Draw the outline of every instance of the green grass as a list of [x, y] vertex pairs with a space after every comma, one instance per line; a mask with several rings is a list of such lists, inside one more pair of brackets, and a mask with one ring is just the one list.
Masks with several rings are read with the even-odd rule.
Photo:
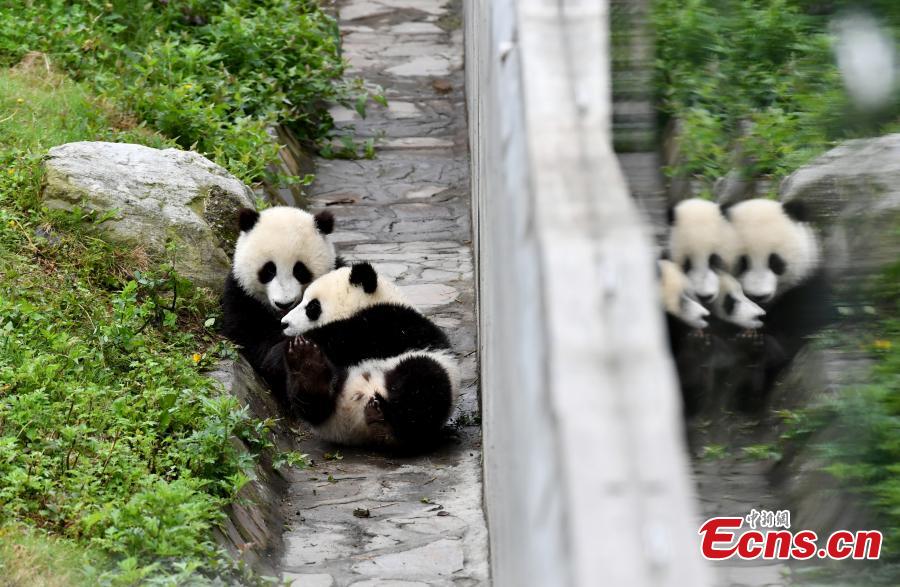
[[91, 555], [70, 540], [62, 539], [31, 528], [20, 526], [2, 526], [0, 530], [0, 577], [3, 585], [17, 586], [66, 587], [89, 587], [90, 581]]
[[[138, 252], [111, 247], [97, 236], [94, 217], [80, 211], [54, 213], [39, 206], [40, 158], [51, 145], [78, 140], [119, 140], [164, 147], [171, 141], [134, 124], [104, 101], [93, 98], [83, 86], [41, 69], [36, 72], [0, 72], [0, 249], [0, 525], [8, 535], [16, 531], [34, 560], [45, 560], [45, 551], [28, 546], [46, 533], [83, 552], [92, 564], [82, 573], [89, 584], [123, 585], [152, 580], [168, 583], [232, 575], [238, 570], [212, 541], [210, 531], [222, 518], [222, 506], [232, 500], [250, 475], [254, 456], [236, 450], [233, 440], [241, 437], [259, 450], [269, 449], [268, 423], [252, 420], [235, 398], [220, 391], [203, 372], [208, 365], [234, 352], [207, 330], [217, 304], [174, 273], [166, 259], [148, 260]], [[0, 553], [0, 559], [11, 565], [8, 545]]]
[[53, 146], [77, 140], [107, 140], [139, 143], [158, 148], [176, 146], [173, 141], [147, 129], [121, 114], [109, 103], [92, 97], [83, 87], [55, 73], [46, 71], [44, 61], [36, 61], [27, 68], [5, 72], [0, 77], [0, 143], [5, 151], [41, 151]]
[[313, 0], [82, 0], [0, 0], [0, 65], [14, 65], [30, 51], [39, 51], [92, 91], [185, 147], [204, 153], [248, 183], [267, 177], [266, 167], [277, 159], [277, 148], [265, 129], [276, 121], [290, 127], [301, 142], [312, 149], [329, 143], [334, 126], [326, 106], [336, 102], [364, 111], [369, 95], [358, 80], [344, 80], [337, 23]]

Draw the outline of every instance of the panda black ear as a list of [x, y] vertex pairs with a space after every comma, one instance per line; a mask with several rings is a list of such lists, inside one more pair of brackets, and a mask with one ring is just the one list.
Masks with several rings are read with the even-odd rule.
[[730, 210], [733, 205], [733, 203], [729, 203], [721, 204], [720, 202], [719, 207], [721, 213], [725, 218], [730, 220], [729, 213]]
[[375, 292], [377, 288], [377, 274], [371, 264], [365, 262], [352, 265], [350, 276], [350, 283], [357, 286], [361, 286], [366, 293], [371, 294]]
[[315, 215], [314, 218], [317, 230], [323, 235], [327, 235], [332, 233], [334, 225], [334, 218], [331, 212], [327, 211], [323, 211]]
[[671, 226], [675, 223], [675, 207], [670, 205], [667, 209], [667, 223], [670, 227]]
[[782, 208], [789, 217], [796, 222], [808, 222], [809, 218], [807, 207], [802, 201], [796, 200], [790, 201], [782, 204]]
[[258, 212], [249, 208], [242, 208], [238, 214], [239, 232], [246, 232], [250, 230], [254, 227], [260, 216]]

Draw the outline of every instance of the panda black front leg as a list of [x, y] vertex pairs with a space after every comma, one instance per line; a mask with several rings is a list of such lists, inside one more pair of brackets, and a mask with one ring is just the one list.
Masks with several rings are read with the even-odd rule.
[[323, 422], [335, 411], [335, 400], [333, 389], [335, 370], [330, 362], [318, 345], [303, 337], [295, 337], [288, 341], [284, 355], [284, 361], [287, 380], [286, 391], [287, 399], [292, 415], [300, 418], [314, 425]]

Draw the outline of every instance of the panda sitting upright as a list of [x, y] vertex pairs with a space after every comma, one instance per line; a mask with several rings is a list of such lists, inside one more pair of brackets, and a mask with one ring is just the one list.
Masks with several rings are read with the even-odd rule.
[[761, 328], [764, 310], [745, 296], [737, 280], [728, 273], [717, 271], [718, 291], [712, 296], [713, 300], [710, 304], [713, 320], [707, 320], [710, 311], [696, 301], [690, 281], [675, 263], [661, 259], [658, 263], [662, 299], [667, 319], [670, 348], [677, 369], [686, 415], [691, 416], [712, 406], [727, 389], [732, 388], [729, 382], [737, 378], [736, 372], [741, 372], [740, 353], [736, 352], [734, 341], [739, 330]]
[[287, 394], [294, 415], [310, 423], [321, 437], [332, 442], [347, 444], [375, 444], [416, 449], [436, 439], [449, 416], [459, 389], [459, 369], [446, 335], [434, 324], [406, 302], [396, 285], [378, 275], [369, 263], [362, 263], [335, 270], [316, 280], [307, 289], [300, 304], [283, 318], [284, 334], [293, 336], [284, 355], [284, 367], [287, 373]]
[[739, 238], [741, 250], [734, 272], [747, 296], [764, 308], [767, 314], [764, 330], [784, 341], [789, 337], [800, 339], [825, 325], [831, 319], [830, 286], [821, 262], [820, 244], [812, 226], [808, 223], [803, 205], [799, 202], [785, 203], [764, 199], [751, 199], [739, 203], [725, 210]]
[[734, 272], [747, 296], [766, 310], [764, 324], [757, 339], [756, 362], [762, 372], [757, 378], [754, 393], [761, 397], [768, 391], [778, 374], [798, 352], [807, 337], [823, 327], [833, 318], [833, 308], [830, 298], [831, 288], [821, 262], [820, 244], [812, 226], [808, 223], [803, 205], [798, 202], [786, 203], [765, 199], [750, 199], [726, 208], [726, 214], [738, 235], [741, 251]]
[[282, 355], [285, 340], [280, 319], [300, 301], [306, 286], [314, 280], [332, 270], [340, 262], [328, 237], [333, 230], [334, 218], [329, 212], [322, 212], [314, 216], [298, 208], [279, 206], [259, 212], [249, 209], [241, 209], [238, 220], [240, 232], [235, 249], [232, 268], [226, 280], [221, 301], [222, 313], [222, 333], [236, 344], [253, 368], [263, 376], [279, 400], [284, 401], [284, 376]]

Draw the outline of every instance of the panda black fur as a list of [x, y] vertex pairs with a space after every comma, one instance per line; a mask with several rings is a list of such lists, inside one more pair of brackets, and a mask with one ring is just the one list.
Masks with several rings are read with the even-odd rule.
[[765, 373], [765, 362], [771, 360], [776, 356], [765, 347], [770, 341], [759, 329], [763, 327], [766, 316], [765, 310], [746, 296], [738, 280], [728, 273], [719, 272], [719, 294], [711, 305], [712, 317], [710, 321], [709, 333], [711, 352], [708, 360], [709, 386], [708, 401], [704, 407], [709, 411], [719, 409], [731, 410], [735, 408], [744, 411], [755, 411], [760, 400], [763, 381], [760, 376]]
[[459, 388], [458, 366], [447, 337], [438, 327], [407, 303], [396, 286], [378, 275], [368, 262], [332, 271], [309, 286], [300, 304], [283, 319], [285, 335], [298, 337], [291, 340], [284, 355], [288, 393], [294, 415], [312, 424], [319, 435], [329, 441], [346, 444], [379, 444], [418, 448], [435, 439], [449, 416]]
[[712, 407], [715, 401], [724, 397], [736, 386], [731, 384], [753, 375], [742, 369], [745, 339], [743, 334], [748, 330], [761, 327], [765, 311], [745, 296], [738, 281], [726, 272], [717, 271], [716, 280], [718, 287], [708, 310], [695, 301], [691, 282], [675, 263], [663, 259], [659, 263], [660, 286], [663, 303], [666, 314], [670, 348], [678, 373], [686, 415], [691, 416]]
[[283, 343], [285, 339], [280, 319], [301, 299], [305, 287], [315, 279], [334, 269], [339, 260], [327, 236], [333, 231], [334, 218], [328, 211], [314, 216], [297, 208], [280, 206], [267, 209], [259, 213], [250, 209], [241, 209], [238, 219], [240, 233], [237, 241], [231, 270], [226, 280], [221, 301], [222, 315], [221, 332], [236, 344], [251, 365], [264, 377], [278, 399], [284, 401]]

